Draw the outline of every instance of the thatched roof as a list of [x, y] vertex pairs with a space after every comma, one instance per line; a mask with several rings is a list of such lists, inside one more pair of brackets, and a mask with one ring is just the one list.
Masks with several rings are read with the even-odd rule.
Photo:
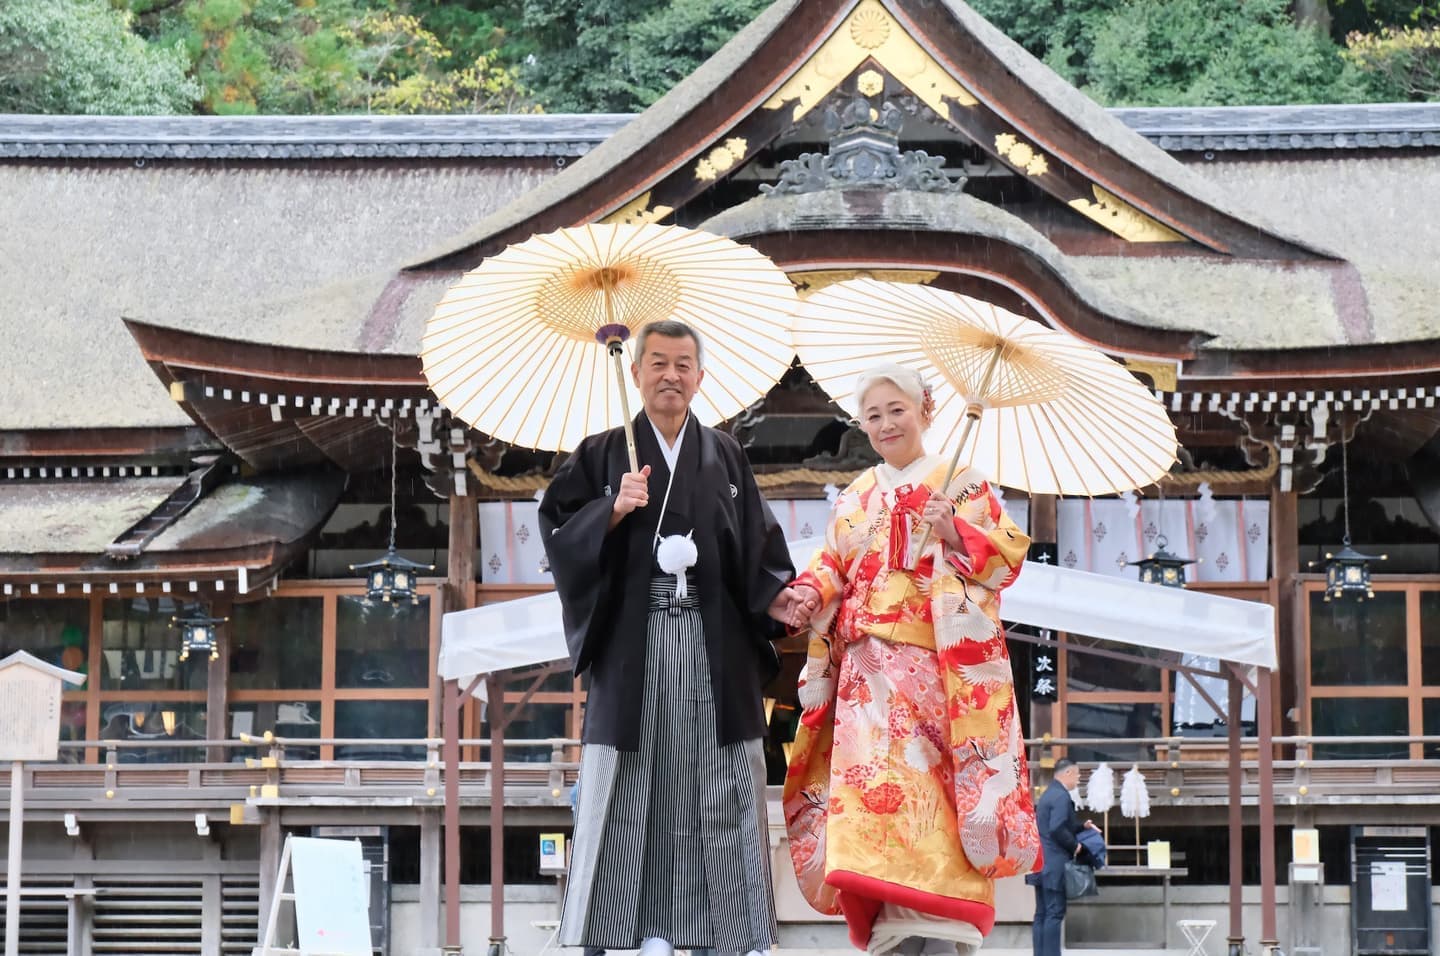
[[[1327, 346], [1359, 341], [1399, 342], [1440, 337], [1440, 169], [1440, 154], [1345, 155], [1302, 160], [1250, 157], [1198, 164], [1192, 168], [1244, 204], [1287, 219], [1355, 266], [1361, 285], [1347, 284], [1344, 274], [1336, 274], [1335, 297], [1361, 295], [1369, 313], [1367, 327], [1350, 330], [1334, 329]], [[1293, 347], [1288, 333], [1300, 317], [1299, 310], [1281, 303], [1264, 311], [1250, 335], [1268, 337], [1275, 347]]]
[[[137, 559], [115, 560], [106, 556], [106, 547], [161, 504], [184, 481], [183, 477], [20, 483], [0, 483], [0, 556], [51, 555], [57, 574], [79, 570], [125, 574], [162, 568], [174, 562], [185, 563], [188, 555], [201, 555], [213, 562], [233, 553], [241, 563], [254, 564], [255, 558], [298, 543], [317, 530], [333, 509], [344, 484], [344, 475], [328, 474], [272, 476], [226, 482], [209, 493], [146, 546]], [[44, 573], [31, 558], [0, 559], [0, 576], [7, 572]]]
[[183, 477], [141, 478], [99, 482], [68, 481], [25, 483], [0, 483], [0, 553], [19, 554], [102, 554], [105, 547], [161, 504], [184, 481]]
[[11, 357], [0, 377], [0, 430], [88, 427], [145, 427], [190, 425], [142, 360], [120, 317], [152, 318], [221, 336], [313, 348], [368, 351], [414, 348], [419, 332], [367, 326], [367, 317], [386, 282], [406, 259], [438, 236], [457, 232], [535, 186], [555, 168], [550, 160], [418, 164], [153, 165], [0, 163], [0, 331]]

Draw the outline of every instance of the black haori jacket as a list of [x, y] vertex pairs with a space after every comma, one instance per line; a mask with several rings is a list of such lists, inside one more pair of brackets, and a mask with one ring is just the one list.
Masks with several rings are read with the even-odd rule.
[[[565, 631], [575, 674], [591, 671], [583, 741], [632, 751], [639, 748], [650, 580], [655, 573], [653, 542], [670, 472], [649, 420], [642, 411], [633, 422], [639, 466], [650, 465], [649, 505], [626, 516], [609, 534], [607, 528], [622, 476], [629, 468], [623, 428], [587, 437], [556, 473], [540, 504], [539, 519], [545, 548], [562, 606]], [[699, 425], [691, 415], [687, 422], [661, 535], [692, 533], [699, 557], [691, 573], [699, 597], [721, 745], [765, 736], [761, 687], [777, 673], [779, 659], [769, 641], [784, 632], [765, 612], [794, 574], [782, 530], [759, 492], [743, 450], [730, 435]]]

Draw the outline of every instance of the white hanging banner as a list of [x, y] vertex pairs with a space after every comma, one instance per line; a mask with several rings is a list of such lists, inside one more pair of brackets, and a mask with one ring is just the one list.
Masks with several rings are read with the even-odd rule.
[[543, 552], [538, 525], [538, 502], [533, 500], [486, 502], [478, 505], [480, 542], [477, 556], [482, 582], [489, 584], [552, 584], [551, 576], [542, 570]]
[[1186, 568], [1188, 578], [1199, 583], [1265, 582], [1268, 578], [1269, 536], [1269, 502], [1265, 500], [1199, 500], [1148, 500], [1133, 504], [1120, 499], [1063, 499], [1057, 503], [1057, 541], [1060, 564], [1066, 568], [1113, 576], [1134, 576], [1138, 573], [1131, 563], [1148, 556], [1156, 550], [1163, 534], [1168, 552], [1198, 561]]

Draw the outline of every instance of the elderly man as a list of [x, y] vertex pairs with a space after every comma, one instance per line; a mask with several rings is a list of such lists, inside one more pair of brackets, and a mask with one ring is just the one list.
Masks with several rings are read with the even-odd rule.
[[1036, 910], [1032, 931], [1034, 956], [1061, 956], [1063, 937], [1063, 923], [1067, 910], [1065, 883], [1065, 863], [1080, 852], [1078, 834], [1086, 827], [1095, 828], [1092, 821], [1080, 822], [1072, 796], [1080, 781], [1080, 767], [1069, 759], [1063, 758], [1056, 761], [1051, 782], [1036, 804], [1036, 815], [1044, 859], [1042, 873], [1029, 875], [1026, 880], [1036, 887]]
[[782, 532], [759, 493], [746, 457], [732, 437], [696, 422], [688, 406], [704, 380], [702, 344], [693, 329], [678, 321], [650, 323], [637, 337], [631, 370], [645, 407], [633, 423], [639, 470], [630, 470], [623, 428], [587, 437], [557, 472], [540, 505], [542, 535], [560, 599], [574, 672], [590, 672], [573, 860], [560, 933], [562, 945], [641, 950], [642, 956], [669, 956], [675, 947], [737, 954], [768, 949], [776, 936], [765, 803], [762, 687], [777, 671], [777, 656], [769, 641], [798, 619], [798, 596], [787, 586], [794, 575]]

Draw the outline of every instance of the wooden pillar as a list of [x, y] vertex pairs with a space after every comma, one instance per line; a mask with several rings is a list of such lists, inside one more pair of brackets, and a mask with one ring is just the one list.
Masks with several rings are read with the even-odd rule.
[[201, 956], [223, 956], [222, 928], [223, 924], [223, 879], [220, 872], [222, 865], [220, 847], [211, 837], [196, 837], [204, 841], [201, 857], [207, 862], [209, 870], [202, 878], [202, 911]]
[[1259, 668], [1257, 672], [1256, 692], [1258, 780], [1258, 799], [1260, 842], [1261, 917], [1261, 951], [1268, 956], [1278, 947], [1276, 900], [1275, 809], [1273, 781], [1273, 767], [1272, 672], [1267, 668]]
[[284, 891], [283, 887], [277, 885], [278, 870], [283, 849], [284, 836], [280, 821], [280, 808], [266, 808], [261, 811], [263, 816], [260, 832], [258, 911], [260, 918], [260, 932], [264, 933], [271, 906], [276, 894]]
[[[1271, 548], [1273, 575], [1275, 580], [1276, 619], [1279, 660], [1291, 670], [1288, 681], [1282, 678], [1272, 716], [1277, 717], [1294, 710], [1297, 719], [1289, 731], [1298, 733], [1308, 726], [1306, 692], [1308, 664], [1304, 656], [1306, 643], [1300, 629], [1304, 617], [1300, 603], [1303, 596], [1299, 583], [1298, 496], [1297, 492], [1282, 492], [1271, 488]], [[1284, 722], [1277, 722], [1276, 726], [1285, 727]]]
[[420, 932], [417, 948], [424, 953], [439, 949], [441, 930], [441, 860], [442, 856], [441, 813], [427, 809], [421, 811], [420, 828], [420, 874], [419, 915]]
[[[229, 651], [231, 626], [228, 622], [216, 625], [216, 658], [208, 662], [206, 708], [206, 738], [212, 740], [229, 738], [228, 714]], [[229, 618], [233, 612], [233, 603], [230, 597], [218, 597], [212, 603], [209, 614], [216, 618]], [[206, 761], [213, 763], [229, 762], [230, 757], [228, 748], [215, 746], [207, 749]]]
[[[454, 681], [445, 681], [441, 689], [444, 742], [444, 847], [445, 953], [461, 954], [460, 929], [460, 852], [459, 743], [465, 693]], [[469, 609], [473, 604], [478, 513], [475, 499], [452, 494], [449, 503], [448, 579], [447, 602], [451, 611]]]
[[1242, 694], [1242, 683], [1233, 676], [1228, 679], [1228, 840], [1229, 864], [1229, 924], [1228, 947], [1229, 956], [1244, 956], [1243, 906], [1243, 853], [1242, 764], [1243, 752], [1241, 736]]

